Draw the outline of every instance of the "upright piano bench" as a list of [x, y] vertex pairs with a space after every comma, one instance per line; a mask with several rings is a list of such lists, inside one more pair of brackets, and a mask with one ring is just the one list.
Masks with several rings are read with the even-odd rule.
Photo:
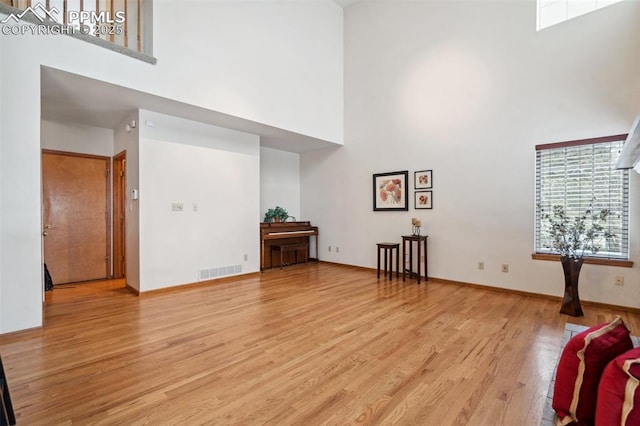
[[307, 242], [302, 243], [298, 243], [278, 244], [271, 245], [271, 259], [272, 263], [271, 267], [273, 268], [273, 253], [274, 249], [279, 250], [280, 254], [280, 269], [283, 269], [284, 263], [284, 255], [287, 253], [294, 253], [295, 259], [295, 263], [298, 264], [298, 253], [302, 251], [305, 264], [308, 262], [308, 256], [309, 246]]

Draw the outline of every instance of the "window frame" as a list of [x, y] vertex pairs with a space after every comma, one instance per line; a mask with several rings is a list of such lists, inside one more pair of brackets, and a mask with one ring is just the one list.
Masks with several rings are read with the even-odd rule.
[[[584, 3], [574, 2], [571, 0], [536, 0], [536, 27], [537, 31], [541, 31], [545, 29], [568, 21], [583, 15], [594, 12], [607, 7], [614, 5], [624, 0], [593, 0], [592, 7]], [[561, 18], [558, 14], [555, 19], [548, 19], [552, 17], [546, 15], [545, 12], [554, 7], [560, 7], [563, 9]], [[576, 3], [581, 5], [583, 10], [575, 9]]]
[[[535, 202], [534, 209], [535, 213], [534, 222], [534, 252], [531, 258], [539, 260], [558, 260], [560, 256], [549, 249], [543, 249], [541, 246], [540, 236], [541, 224], [541, 213], [539, 207], [542, 190], [540, 187], [542, 179], [540, 159], [540, 151], [569, 148], [578, 146], [600, 144], [610, 142], [624, 142], [627, 138], [628, 134], [619, 134], [610, 136], [536, 145], [535, 182]], [[628, 170], [620, 170], [623, 176], [622, 189], [623, 204], [622, 213], [623, 216], [621, 228], [626, 244], [623, 243], [621, 249], [626, 251], [626, 253], [615, 253], [608, 256], [599, 254], [593, 255], [584, 254], [585, 263], [611, 265], [615, 266], [630, 267], [634, 265], [629, 259], [629, 184], [629, 175]]]

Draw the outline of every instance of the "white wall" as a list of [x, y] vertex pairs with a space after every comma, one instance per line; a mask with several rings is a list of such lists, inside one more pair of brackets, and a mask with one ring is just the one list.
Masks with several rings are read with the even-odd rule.
[[[343, 36], [342, 10], [333, 1], [181, 1], [179, 7], [174, 0], [154, 1], [154, 53], [163, 71], [161, 85], [167, 97], [180, 100], [187, 97], [188, 102], [256, 121], [332, 141], [342, 142], [343, 105]], [[186, 81], [197, 83], [190, 85], [180, 84]]]
[[280, 206], [286, 209], [290, 216], [294, 216], [298, 220], [305, 220], [300, 214], [300, 158], [299, 154], [282, 151], [269, 148], [260, 148], [260, 216], [259, 220], [262, 221], [265, 213], [269, 208]]
[[[330, 0], [317, 1], [191, 2], [154, 1], [154, 54], [159, 62], [154, 66], [88, 43], [65, 36], [0, 35], [3, 58], [11, 58], [0, 63], [2, 95], [2, 128], [0, 168], [1, 201], [0, 210], [0, 291], [2, 296], [0, 333], [42, 325], [42, 310], [40, 178], [40, 65], [47, 66], [286, 129], [335, 142], [342, 142], [342, 10]], [[203, 18], [195, 23], [193, 16]]]
[[[259, 222], [260, 162], [259, 137], [257, 136], [141, 110], [140, 119], [140, 291], [198, 282], [200, 270], [241, 265], [242, 270], [227, 275], [259, 271]], [[181, 203], [184, 211], [172, 211], [172, 203]], [[155, 127], [144, 125], [151, 120]]]
[[[411, 232], [411, 216], [422, 219], [425, 234], [429, 234], [429, 272], [434, 277], [559, 296], [563, 294], [563, 277], [559, 262], [533, 261], [535, 144], [626, 133], [640, 109], [640, 91], [638, 86], [640, 35], [637, 24], [640, 17], [640, 2], [624, 2], [537, 33], [535, 0], [512, 2], [360, 2], [345, 10], [345, 143], [343, 148], [306, 153], [301, 156], [302, 214], [319, 225], [321, 236], [320, 259], [375, 268], [375, 242], [400, 240], [400, 236]], [[580, 279], [582, 299], [640, 308], [640, 177], [632, 172], [631, 191], [631, 258], [635, 263], [633, 269], [585, 265]], [[409, 212], [372, 212], [372, 173], [405, 170], [413, 171], [433, 168], [433, 210], [414, 210], [411, 185]], [[614, 287], [614, 276], [625, 276], [625, 287]], [[340, 253], [326, 251], [329, 245], [340, 246]], [[510, 264], [510, 273], [501, 273], [501, 264]], [[486, 263], [484, 272], [477, 269], [478, 261]]]
[[[0, 54], [0, 165], [3, 164], [2, 157], [4, 132], [3, 119], [3, 108], [6, 101], [3, 92], [3, 69], [4, 71], [3, 62], [4, 55]], [[0, 333], [4, 328], [3, 324], [4, 322], [4, 316], [2, 312], [0, 312]], [[3, 289], [1, 284], [0, 286], [0, 307], [4, 306], [3, 297]], [[0, 241], [0, 265], [3, 265], [2, 249], [3, 251], [3, 245]], [[0, 36], [0, 52], [3, 52], [3, 38]], [[3, 235], [3, 221], [0, 219], [0, 235]], [[3, 203], [3, 197], [0, 195], [0, 212], [4, 209], [2, 207]], [[0, 172], [0, 194], [3, 187], [2, 182], [2, 175]], [[2, 283], [2, 273], [0, 270], [0, 284]]]
[[41, 229], [40, 160], [40, 131], [39, 66], [21, 66], [16, 58], [27, 56], [18, 45], [4, 38], [2, 42], [2, 56], [13, 60], [1, 62], [2, 89], [2, 156], [0, 160], [0, 193], [2, 200], [0, 215], [1, 229], [0, 250], [2, 254], [0, 269], [0, 286], [2, 290], [2, 304], [0, 311], [3, 318], [1, 331], [5, 332], [41, 326], [42, 322], [42, 280]]
[[[130, 113], [114, 130], [114, 156], [126, 150], [126, 189], [125, 200], [126, 204], [125, 213], [125, 273], [127, 285], [136, 291], [140, 292], [140, 268], [139, 264], [140, 258], [140, 230], [139, 201], [132, 198], [132, 191], [139, 188], [139, 147], [140, 127], [139, 111]], [[127, 133], [126, 125], [134, 120], [138, 125]]]
[[114, 135], [113, 129], [106, 129], [72, 123], [64, 123], [46, 120], [41, 120], [41, 147], [44, 149], [113, 157]]

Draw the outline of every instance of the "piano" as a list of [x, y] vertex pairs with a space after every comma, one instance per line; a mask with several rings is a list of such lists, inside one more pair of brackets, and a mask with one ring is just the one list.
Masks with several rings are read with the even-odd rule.
[[[261, 271], [272, 267], [271, 250], [272, 246], [285, 244], [306, 243], [309, 247], [310, 237], [315, 236], [315, 248], [316, 257], [318, 254], [318, 227], [311, 225], [309, 221], [300, 221], [296, 222], [282, 222], [260, 223], [261, 261]], [[293, 263], [292, 257], [286, 259], [287, 263]]]

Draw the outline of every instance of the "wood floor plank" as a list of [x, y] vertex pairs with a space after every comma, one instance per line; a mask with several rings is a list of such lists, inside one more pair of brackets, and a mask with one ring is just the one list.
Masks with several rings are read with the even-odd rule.
[[432, 281], [418, 285], [414, 281], [378, 280], [374, 271], [322, 263], [312, 263], [222, 283], [134, 296], [119, 282], [83, 284], [58, 288], [46, 295], [45, 328], [0, 336], [0, 347], [19, 424], [39, 425], [190, 424], [390, 424], [487, 425], [539, 424], [566, 322], [592, 326], [621, 315], [633, 330], [640, 330], [640, 314], [585, 305], [585, 318], [573, 318], [559, 314], [559, 301]]

